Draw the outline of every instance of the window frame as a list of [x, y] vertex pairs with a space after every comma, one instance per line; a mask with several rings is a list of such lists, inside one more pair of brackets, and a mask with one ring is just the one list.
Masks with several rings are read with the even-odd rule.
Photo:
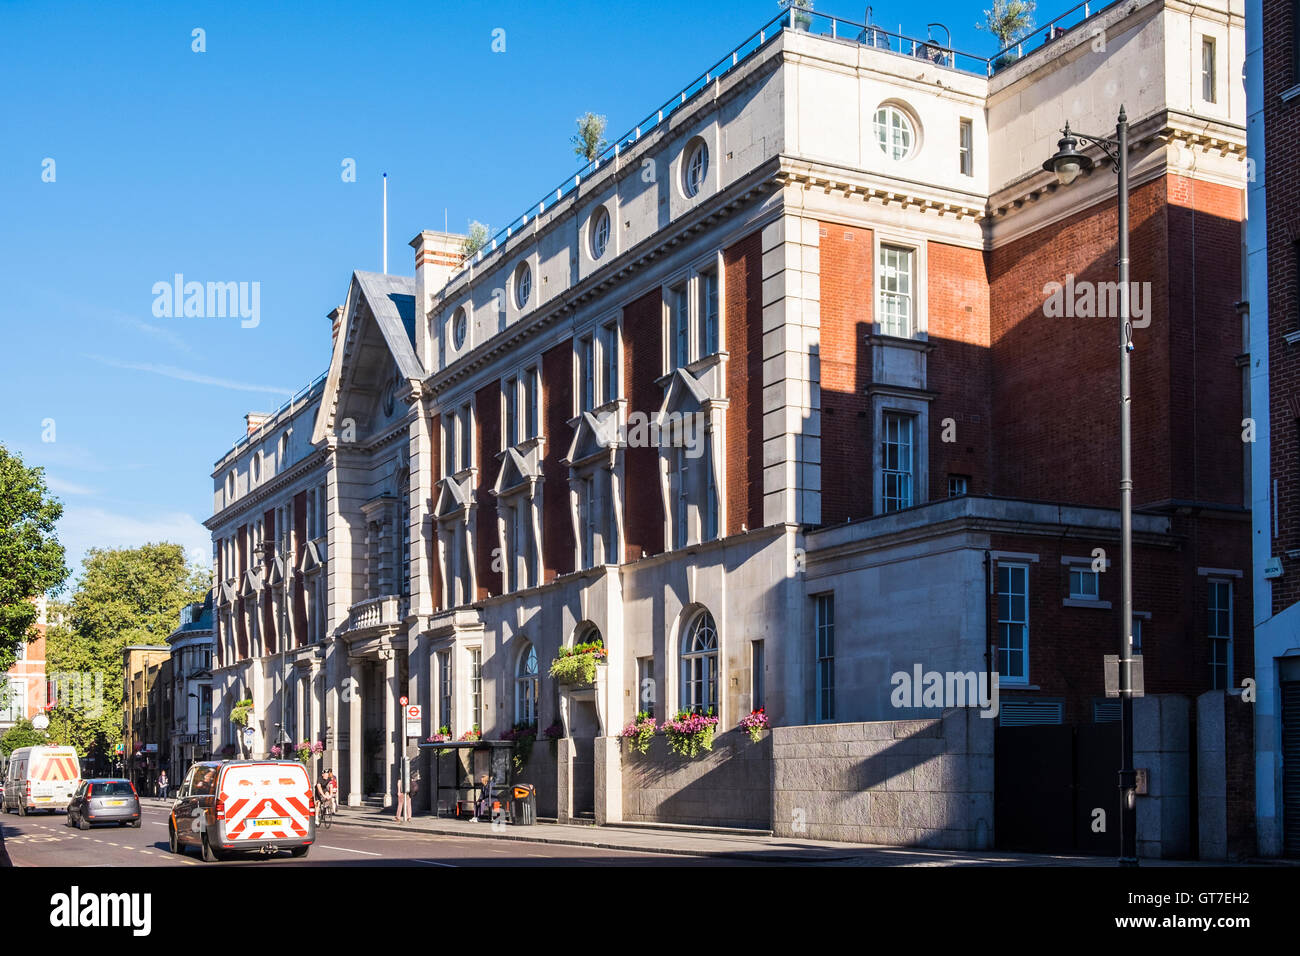
[[469, 324], [468, 317], [468, 309], [464, 303], [454, 309], [448, 321], [449, 329], [449, 340], [454, 354], [463, 351], [469, 340], [468, 329]]
[[[1007, 561], [999, 560], [994, 567], [994, 581], [995, 611], [997, 615], [997, 660], [999, 683], [1007, 685], [1025, 686], [1029, 684], [1030, 668], [1030, 630], [1029, 561]], [[1004, 649], [1003, 627], [1021, 627], [1021, 638], [1018, 649], [1022, 659], [1022, 675], [1009, 675], [1002, 669], [1004, 653], [1008, 658], [1013, 650], [1008, 640]], [[1010, 599], [1018, 595], [1011, 590], [1011, 571], [1021, 573], [1024, 585], [1023, 592], [1024, 608], [1023, 619], [1014, 619], [1011, 615]], [[1001, 572], [1008, 571], [1008, 591], [1002, 591]], [[1008, 616], [1004, 618], [1002, 612], [1002, 598], [1005, 593], [1008, 599]]]
[[[679, 656], [679, 711], [712, 715], [720, 718], [722, 680], [721, 675], [721, 639], [715, 618], [707, 608], [697, 608], [693, 614], [687, 619], [678, 642]], [[712, 646], [697, 650], [697, 637], [707, 619], [712, 637]], [[698, 687], [701, 699], [696, 700]]]
[[[1100, 587], [1100, 573], [1082, 564], [1072, 564], [1067, 567], [1068, 581], [1067, 579], [1068, 596], [1070, 600], [1080, 601], [1101, 602]], [[1075, 574], [1089, 577], [1092, 582], [1092, 593], [1086, 593], [1084, 589], [1075, 590]], [[1085, 579], [1081, 577], [1081, 582]]]
[[[1232, 691], [1233, 687], [1233, 615], [1235, 599], [1232, 579], [1220, 577], [1208, 577], [1207, 582], [1207, 637], [1210, 642], [1211, 653], [1209, 659], [1211, 674], [1210, 689]], [[1226, 633], [1218, 633], [1212, 617], [1222, 613], [1226, 622]], [[1227, 596], [1226, 607], [1219, 607], [1214, 600], [1215, 593], [1222, 586]], [[1221, 667], [1225, 681], [1222, 686], [1218, 686], [1216, 674]], [[1224, 651], [1224, 659], [1219, 661], [1217, 652], [1221, 646]]]
[[970, 118], [962, 117], [959, 120], [959, 141], [958, 145], [959, 165], [959, 174], [969, 177], [973, 177], [973, 122]]
[[[688, 369], [695, 364], [726, 353], [726, 285], [724, 257], [721, 248], [709, 252], [665, 279], [661, 286], [664, 373], [668, 374], [679, 369]], [[715, 306], [711, 316], [705, 302], [708, 281], [712, 283], [714, 294], [707, 297]]]
[[511, 278], [512, 296], [516, 309], [521, 312], [528, 308], [531, 297], [532, 287], [532, 269], [529, 261], [525, 259], [516, 265]]
[[[916, 436], [917, 428], [917, 416], [912, 412], [891, 408], [882, 409], [880, 450], [881, 454], [880, 487], [881, 515], [912, 508], [918, 503], [916, 494], [917, 476]], [[907, 468], [889, 468], [889, 449], [891, 444], [889, 430], [891, 419], [907, 425]], [[900, 495], [888, 495], [890, 475], [906, 478], [907, 491], [906, 504]], [[900, 441], [892, 443], [900, 450], [904, 447], [901, 441], [902, 431], [900, 426], [899, 435]], [[891, 501], [897, 502], [893, 508], [888, 505]]]
[[482, 718], [484, 697], [483, 650], [481, 646], [467, 648], [470, 658], [469, 683], [470, 687], [469, 702], [471, 720], [469, 730], [476, 726], [481, 730], [483, 722]]
[[[515, 723], [537, 724], [539, 715], [540, 675], [536, 645], [525, 639], [525, 643], [516, 657], [514, 684], [515, 712]], [[530, 658], [532, 663], [532, 672], [524, 670]], [[521, 692], [523, 696], [521, 708]]]
[[612, 215], [606, 205], [600, 204], [593, 211], [589, 219], [588, 253], [593, 261], [599, 261], [608, 249], [608, 245], [612, 232]]
[[1213, 36], [1202, 34], [1201, 39], [1201, 86], [1202, 100], [1207, 103], [1217, 104], [1217, 39]]
[[[965, 496], [969, 496], [970, 475], [948, 474], [948, 497], [952, 498]], [[960, 490], [955, 492], [956, 482], [960, 482]]]
[[682, 156], [682, 165], [681, 188], [686, 199], [695, 199], [703, 192], [708, 180], [710, 160], [708, 142], [701, 136], [695, 136], [688, 142]]
[[835, 614], [834, 591], [813, 595], [814, 605], [814, 698], [814, 723], [835, 722]]
[[[884, 101], [877, 106], [872, 115], [872, 136], [886, 158], [893, 162], [905, 162], [915, 156], [920, 146], [920, 129], [919, 122], [909, 109], [894, 101]], [[898, 132], [905, 132], [908, 142], [900, 155], [897, 140]], [[892, 121], [895, 119], [902, 120], [902, 126]], [[886, 115], [883, 123], [881, 117], [881, 113]]]

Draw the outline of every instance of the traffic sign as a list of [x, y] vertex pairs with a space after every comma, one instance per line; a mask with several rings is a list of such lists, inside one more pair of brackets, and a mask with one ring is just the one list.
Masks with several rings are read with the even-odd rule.
[[420, 705], [411, 705], [406, 707], [406, 715], [408, 720], [417, 720], [421, 718], [422, 714], [422, 709]]
[[400, 705], [404, 707], [408, 704], [408, 696], [400, 696], [399, 701]]
[[420, 737], [422, 729], [422, 707], [419, 705], [404, 705], [406, 721], [406, 737]]

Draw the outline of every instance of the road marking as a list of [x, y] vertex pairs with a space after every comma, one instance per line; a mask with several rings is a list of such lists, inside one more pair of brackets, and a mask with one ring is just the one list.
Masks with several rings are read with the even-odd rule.
[[166, 824], [162, 822], [156, 821], [150, 821], [152, 825], [165, 826], [166, 826]]
[[414, 859], [412, 862], [444, 867], [451, 868], [459, 868], [458, 865], [437, 861], [425, 859]]
[[329, 849], [374, 856], [382, 856], [382, 854], [374, 852], [334, 846], [321, 844], [316, 844], [323, 849]]

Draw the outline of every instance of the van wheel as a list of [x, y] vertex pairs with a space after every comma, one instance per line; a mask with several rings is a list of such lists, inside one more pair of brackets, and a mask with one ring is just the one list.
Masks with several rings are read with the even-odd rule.
[[202, 859], [206, 862], [218, 862], [221, 858], [219, 852], [214, 850], [211, 846], [207, 833], [205, 832], [202, 838]]
[[27, 810], [26, 806], [24, 802], [20, 800], [18, 804], [17, 812], [20, 817], [27, 817]]
[[184, 855], [184, 847], [180, 842], [173, 822], [169, 820], [168, 826], [169, 850], [172, 854], [180, 855]]
[[312, 845], [304, 845], [292, 848], [291, 847], [290, 854], [292, 858], [303, 858], [307, 857]]

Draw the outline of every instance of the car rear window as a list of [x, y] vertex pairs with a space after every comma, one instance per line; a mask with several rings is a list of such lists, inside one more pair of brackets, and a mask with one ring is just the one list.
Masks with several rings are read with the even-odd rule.
[[93, 784], [92, 796], [128, 796], [132, 795], [131, 785], [125, 781], [110, 781], [102, 783], [97, 783]]

